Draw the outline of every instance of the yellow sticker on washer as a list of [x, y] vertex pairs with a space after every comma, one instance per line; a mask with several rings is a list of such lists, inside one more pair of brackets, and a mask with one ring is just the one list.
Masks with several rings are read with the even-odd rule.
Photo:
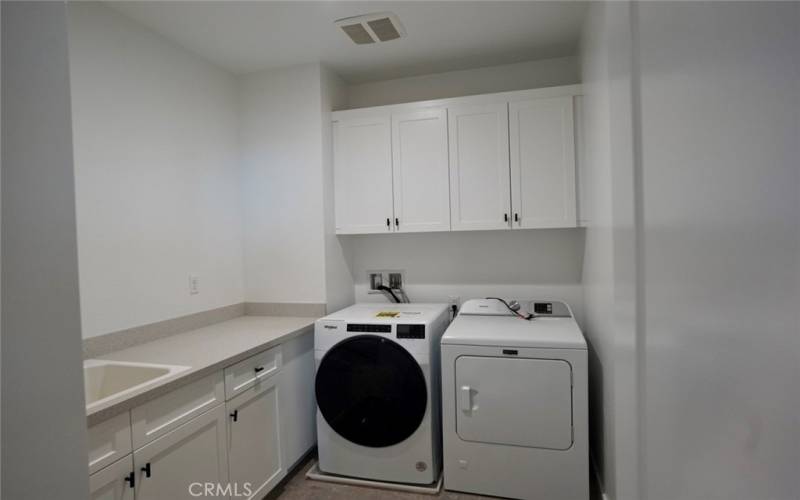
[[377, 319], [378, 318], [393, 318], [397, 317], [401, 314], [400, 313], [395, 311], [381, 311], [376, 314]]

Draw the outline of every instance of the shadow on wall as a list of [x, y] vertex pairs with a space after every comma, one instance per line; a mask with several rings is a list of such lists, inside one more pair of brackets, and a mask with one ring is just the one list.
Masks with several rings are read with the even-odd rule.
[[[602, 361], [587, 335], [588, 353], [589, 381], [589, 416], [590, 464], [593, 484], [599, 478], [605, 477], [605, 468], [603, 451], [606, 445], [606, 437], [604, 433], [605, 424], [604, 407], [604, 382]], [[597, 484], [601, 489], [603, 485]]]
[[507, 231], [482, 231], [338, 236], [350, 257], [350, 268], [355, 284], [367, 283], [367, 270], [384, 269], [404, 269], [407, 285], [442, 285], [487, 284], [518, 285], [568, 285], [581, 283], [584, 247], [584, 230], [579, 228]]

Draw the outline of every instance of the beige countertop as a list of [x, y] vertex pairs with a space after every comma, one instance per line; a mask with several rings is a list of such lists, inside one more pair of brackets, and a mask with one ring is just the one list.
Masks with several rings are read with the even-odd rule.
[[106, 360], [190, 366], [190, 369], [114, 400], [87, 410], [87, 424], [91, 426], [211, 373], [238, 362], [252, 355], [306, 333], [312, 332], [315, 318], [307, 317], [243, 316], [231, 320], [113, 352], [97, 358]]

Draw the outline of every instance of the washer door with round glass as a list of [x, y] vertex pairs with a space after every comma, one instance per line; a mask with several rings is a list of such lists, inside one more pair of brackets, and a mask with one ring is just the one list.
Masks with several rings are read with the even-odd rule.
[[321, 414], [332, 429], [348, 441], [367, 447], [386, 447], [403, 442], [417, 430], [425, 415], [427, 404], [426, 382], [421, 367], [408, 351], [390, 339], [372, 335], [362, 335], [349, 338], [335, 345], [325, 354], [318, 367], [315, 386], [317, 402]]

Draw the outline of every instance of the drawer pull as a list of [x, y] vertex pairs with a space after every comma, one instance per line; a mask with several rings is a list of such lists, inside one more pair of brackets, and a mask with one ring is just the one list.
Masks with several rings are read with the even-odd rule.
[[255, 373], [258, 373], [264, 370], [265, 368], [263, 366], [259, 366], [254, 368]]
[[147, 462], [144, 467], [141, 468], [141, 471], [145, 473], [145, 477], [150, 478], [151, 476], [151, 466], [150, 462]]
[[233, 421], [234, 422], [238, 422], [238, 409], [229, 414]]
[[134, 488], [135, 486], [135, 474], [132, 470], [125, 478], [124, 480], [129, 483], [129, 488]]

